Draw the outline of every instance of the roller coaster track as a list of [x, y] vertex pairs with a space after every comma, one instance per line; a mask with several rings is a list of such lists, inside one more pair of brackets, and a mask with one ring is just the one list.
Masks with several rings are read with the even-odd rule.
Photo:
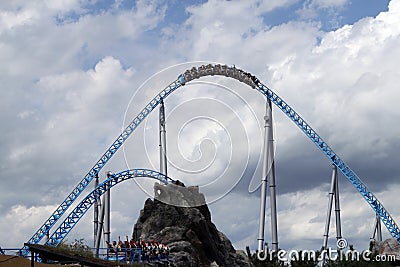
[[83, 199], [70, 213], [50, 237], [46, 244], [52, 246], [57, 246], [66, 236], [79, 221], [87, 211], [103, 194], [114, 186], [120, 183], [130, 179], [141, 177], [152, 178], [156, 179], [165, 184], [170, 183], [175, 181], [172, 179], [156, 171], [145, 169], [131, 169], [133, 170], [128, 170], [115, 174], [113, 174], [100, 184]]
[[[350, 168], [322, 139], [299, 114], [294, 111], [288, 104], [269, 88], [260, 82], [258, 78], [242, 70], [224, 65], [214, 65], [210, 64], [196, 67], [186, 71], [151, 100], [139, 114], [125, 129], [92, 168], [54, 212], [31, 238], [27, 243], [38, 243], [50, 230], [81, 193], [122, 145], [124, 142], [147, 116], [152, 111], [157, 107], [159, 103], [174, 91], [192, 80], [207, 76], [221, 75], [235, 79], [248, 85], [262, 94], [269, 99], [291, 119], [300, 129], [321, 151], [337, 167], [367, 202], [385, 225], [391, 235], [400, 243], [400, 231], [394, 220], [375, 196], [367, 188], [358, 176]], [[28, 251], [24, 248], [26, 253]]]

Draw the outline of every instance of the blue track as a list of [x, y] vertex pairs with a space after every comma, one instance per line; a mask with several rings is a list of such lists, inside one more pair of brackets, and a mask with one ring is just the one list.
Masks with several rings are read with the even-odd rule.
[[[309, 125], [309, 124], [284, 101], [270, 89], [259, 81], [257, 77], [234, 67], [229, 67], [225, 65], [214, 65], [210, 64], [198, 67], [194, 67], [182, 74], [173, 82], [164, 89], [154, 98], [149, 103], [118, 137], [116, 140], [102, 156], [88, 173], [61, 204], [32, 237], [27, 243], [38, 243], [50, 230], [81, 193], [122, 145], [124, 142], [147, 116], [150, 112], [154, 110], [160, 102], [174, 91], [192, 80], [205, 76], [220, 75], [233, 78], [248, 85], [257, 90], [270, 100], [285, 113], [328, 158], [340, 170], [372, 208], [382, 221], [392, 236], [400, 242], [400, 231], [394, 220], [375, 196], [367, 188], [361, 180], [350, 168], [322, 139]], [[24, 247], [24, 253], [28, 253], [27, 248]]]
[[115, 174], [113, 174], [103, 182], [100, 184], [83, 199], [67, 217], [55, 231], [46, 243], [46, 245], [57, 246], [66, 236], [79, 221], [87, 211], [105, 192], [109, 190], [114, 186], [120, 183], [130, 179], [141, 177], [151, 178], [156, 179], [165, 184], [170, 183], [175, 181], [172, 179], [156, 171], [145, 169], [131, 169], [133, 170], [128, 170]]

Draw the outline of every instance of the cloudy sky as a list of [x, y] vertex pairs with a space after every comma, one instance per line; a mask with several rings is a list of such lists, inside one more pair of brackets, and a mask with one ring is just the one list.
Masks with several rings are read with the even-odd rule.
[[[396, 122], [400, 115], [398, 81], [400, 74], [400, 0], [354, 0], [216, 1], [129, 1], [119, 0], [111, 1], [91, 0], [28, 1], [17, 0], [0, 2], [0, 110], [1, 133], [0, 146], [0, 247], [20, 247], [30, 238], [96, 162], [123, 129], [152, 98], [186, 69], [204, 62], [218, 62], [236, 66], [252, 73], [287, 101], [356, 172], [396, 220], [400, 222], [399, 200], [400, 182], [397, 175], [400, 171], [397, 153], [400, 148], [400, 128]], [[215, 224], [231, 239], [238, 250], [248, 245], [255, 249], [258, 229], [260, 157], [265, 99], [247, 86], [225, 78], [213, 77], [199, 80], [180, 89], [166, 100], [169, 173], [172, 178], [183, 180], [187, 184], [200, 185], [206, 194]], [[321, 248], [331, 170], [331, 164], [308, 139], [275, 107], [274, 114], [278, 203], [279, 242], [282, 248], [316, 249]], [[101, 172], [102, 180], [106, 171], [118, 172], [130, 168], [145, 168], [158, 169], [158, 137], [157, 112], [153, 112]], [[359, 248], [367, 248], [373, 225], [374, 213], [345, 178], [339, 174], [344, 238]], [[112, 190], [112, 239], [131, 234], [133, 225], [149, 192], [147, 183], [129, 181]], [[68, 236], [69, 241], [82, 237], [92, 245], [92, 209]], [[270, 230], [267, 224], [266, 241], [270, 243]], [[385, 238], [390, 236], [384, 228]]]

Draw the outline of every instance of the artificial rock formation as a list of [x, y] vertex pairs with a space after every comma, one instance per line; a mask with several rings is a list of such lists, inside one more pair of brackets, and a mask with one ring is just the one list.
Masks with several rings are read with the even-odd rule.
[[386, 240], [381, 242], [373, 240], [372, 243], [372, 252], [381, 255], [395, 255], [397, 261], [400, 261], [400, 245], [395, 238], [390, 238]]
[[[175, 266], [249, 266], [246, 256], [243, 252], [237, 252], [233, 247], [229, 239], [221, 232], [217, 230], [216, 226], [212, 223], [210, 211], [205, 203], [203, 194], [199, 193], [197, 187], [184, 187], [182, 183], [178, 185], [155, 185], [155, 200], [147, 199], [134, 228], [133, 236], [137, 239], [158, 241], [169, 246], [170, 250], [170, 257], [173, 261]], [[179, 206], [164, 203], [159, 200], [167, 200]], [[201, 203], [203, 205], [190, 207], [190, 204]], [[178, 202], [178, 196], [183, 198]]]

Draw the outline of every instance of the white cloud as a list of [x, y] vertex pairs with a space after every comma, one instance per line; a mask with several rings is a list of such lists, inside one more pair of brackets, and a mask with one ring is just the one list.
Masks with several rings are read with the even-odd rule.
[[29, 207], [22, 205], [16, 205], [11, 207], [7, 212], [0, 217], [0, 234], [3, 238], [2, 243], [2, 247], [13, 248], [17, 248], [22, 247], [23, 244], [20, 242], [23, 240], [27, 241], [34, 233], [32, 231], [33, 224], [39, 228], [43, 223], [46, 218], [56, 209], [56, 205], [37, 206], [33, 206]]
[[32, 24], [34, 19], [39, 15], [34, 11], [28, 10], [24, 10], [26, 11], [16, 12], [12, 12], [8, 11], [2, 12], [0, 14], [1, 25], [0, 32], [2, 32], [5, 30], [10, 30], [15, 28], [15, 27], [27, 25]]
[[[60, 23], [56, 19], [57, 11], [47, 8], [41, 1], [33, 2], [26, 4], [6, 6], [0, 13], [0, 31], [2, 35], [0, 42], [1, 51], [0, 58], [3, 62], [8, 62], [7, 66], [1, 66], [2, 75], [8, 78], [22, 77], [30, 82], [41, 77], [41, 76], [69, 71], [76, 68], [88, 68], [88, 64], [93, 64], [102, 58], [111, 54], [117, 54], [122, 47], [126, 47], [126, 42], [134, 42], [141, 34], [154, 28], [162, 21], [165, 13], [165, 6], [151, 2], [139, 1], [133, 10], [107, 10], [99, 14], [93, 14], [89, 12], [78, 13], [75, 20], [66, 19]], [[66, 15], [74, 5], [69, 8], [62, 10]], [[73, 10], [81, 8], [77, 6]], [[135, 45], [131, 46], [133, 50]]]
[[78, 0], [64, 0], [56, 1], [46, 0], [45, 2], [45, 6], [51, 10], [64, 12], [65, 13], [71, 10], [80, 10], [81, 8], [82, 1]]
[[[319, 249], [322, 245], [328, 201], [328, 185], [320, 188], [316, 188], [285, 194], [279, 194], [277, 199], [278, 215], [278, 236], [281, 247], [287, 249]], [[252, 249], [256, 248], [258, 233], [259, 196], [255, 194], [246, 196], [242, 194], [231, 193], [218, 202], [210, 206], [213, 215], [213, 219], [219, 229], [231, 238], [236, 249], [244, 249], [246, 245], [250, 245]], [[357, 249], [367, 249], [375, 218], [373, 211], [354, 188], [349, 188], [348, 184], [344, 184], [344, 179], [340, 176], [341, 190], [341, 208], [342, 234], [345, 239]], [[398, 221], [400, 217], [400, 213], [396, 210], [395, 203], [389, 200], [399, 188], [399, 184], [378, 193], [387, 210], [391, 212], [394, 219]], [[330, 246], [334, 249], [336, 237], [334, 208], [333, 207], [330, 228]], [[268, 197], [265, 233], [265, 242], [271, 243], [270, 215], [269, 210]], [[385, 239], [391, 237], [382, 224], [382, 230]]]
[[[47, 2], [21, 1], [16, 4], [2, 3], [0, 26], [0, 75], [3, 85], [0, 99], [2, 132], [0, 169], [2, 174], [0, 230], [15, 237], [9, 246], [17, 246], [27, 240], [88, 170], [118, 135], [128, 100], [142, 81], [163, 66], [187, 59], [211, 60], [233, 64], [253, 73], [275, 90], [308, 120], [328, 143], [346, 159], [356, 163], [356, 170], [373, 177], [368, 181], [398, 221], [395, 204], [398, 186], [394, 178], [398, 171], [396, 159], [400, 131], [395, 122], [400, 115], [397, 107], [398, 91], [396, 86], [399, 75], [398, 64], [400, 58], [399, 1], [392, 0], [388, 11], [327, 33], [323, 32], [318, 23], [291, 22], [273, 27], [263, 24], [265, 12], [293, 2], [231, 2], [215, 1], [187, 8], [189, 18], [181, 25], [162, 25], [166, 10], [165, 5], [139, 1], [134, 10], [119, 10], [118, 5], [97, 14], [84, 9], [79, 1]], [[301, 247], [304, 241], [311, 247], [321, 244], [326, 202], [325, 191], [316, 186], [326, 186], [319, 179], [324, 166], [318, 166], [320, 155], [292, 124], [275, 109], [277, 150], [282, 173], [278, 173], [278, 187], [286, 191], [279, 194], [278, 202], [280, 235], [283, 246]], [[212, 205], [213, 215], [218, 227], [233, 239], [238, 249], [255, 238], [258, 227], [258, 196], [245, 196], [239, 189]], [[373, 215], [370, 209], [355, 192], [346, 190], [342, 193], [344, 234], [361, 247], [368, 241]], [[246, 103], [242, 103], [217, 90], [205, 90], [209, 96], [241, 111], [241, 123], [246, 127], [250, 136], [257, 136], [259, 130], [248, 107], [254, 108], [257, 118], [262, 121], [264, 100], [253, 91], [222, 79], [224, 85], [235, 87]], [[129, 234], [135, 216], [126, 215], [131, 207], [135, 214], [140, 209], [144, 195], [136, 186], [116, 189], [115, 232], [121, 235]], [[157, 144], [156, 122], [150, 122], [151, 133], [141, 129], [128, 142], [134, 149], [130, 163], [132, 168], [150, 166], [143, 143], [143, 134], [154, 134], [151, 144]], [[176, 78], [177, 73], [170, 73], [139, 94], [126, 112], [130, 119], [162, 88]], [[168, 100], [167, 107], [174, 107], [184, 99], [199, 97], [204, 93], [187, 86]], [[221, 149], [224, 144], [217, 131], [206, 129], [201, 135], [198, 130], [188, 132], [194, 139], [184, 141], [188, 153], [196, 151], [189, 145], [204, 137], [214, 133]], [[126, 167], [120, 152], [104, 170], [118, 171]], [[81, 228], [70, 234], [91, 236], [90, 215], [86, 215]], [[230, 124], [235, 121], [229, 111], [220, 108], [219, 115], [224, 126], [236, 129]], [[345, 5], [345, 1], [321, 1], [312, 3], [320, 8]], [[235, 153], [255, 155], [258, 150], [252, 146], [247, 149], [244, 145], [236, 147]], [[310, 162], [313, 170], [304, 170], [303, 161]], [[157, 145], [148, 157], [157, 159]], [[78, 13], [76, 19], [67, 19], [70, 11]], [[238, 174], [239, 159], [230, 175]], [[5, 224], [11, 220], [19, 227], [11, 228]], [[225, 165], [219, 160], [216, 169], [222, 169]], [[394, 184], [393, 188], [385, 190], [385, 184]], [[57, 24], [55, 16], [65, 19]], [[375, 174], [379, 179], [385, 183], [379, 186]]]
[[345, 7], [351, 3], [350, 1], [346, 0], [333, 1], [331, 0], [308, 0], [302, 2], [302, 8], [298, 9], [296, 12], [301, 20], [318, 20], [320, 24], [331, 29], [337, 29], [342, 24], [341, 21], [343, 18], [341, 12]]
[[286, 0], [282, 1], [276, 0], [272, 0], [274, 1], [258, 1], [256, 2], [257, 8], [257, 12], [264, 13], [264, 12], [268, 12], [274, 10], [278, 8], [286, 7], [291, 5], [297, 2], [297, 0]]
[[339, 1], [333, 0], [313, 0], [309, 1], [310, 5], [316, 6], [320, 8], [337, 7], [344, 6], [347, 2], [348, 4], [349, 0], [337, 0]]

